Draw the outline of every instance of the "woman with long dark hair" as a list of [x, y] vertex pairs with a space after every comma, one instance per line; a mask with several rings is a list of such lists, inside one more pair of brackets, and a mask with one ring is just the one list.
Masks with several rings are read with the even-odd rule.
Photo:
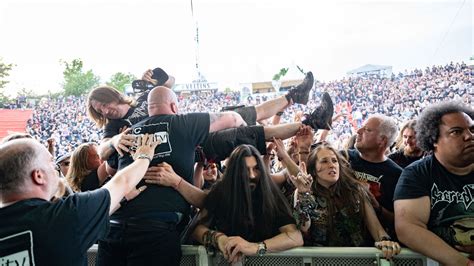
[[355, 178], [346, 160], [331, 146], [327, 142], [322, 142], [313, 149], [308, 157], [307, 168], [300, 167], [301, 171], [296, 177], [291, 177], [296, 186], [294, 210], [299, 218], [300, 227], [304, 237], [305, 245], [310, 246], [341, 246], [354, 247], [372, 245], [368, 243], [370, 236], [376, 241], [374, 245], [382, 250], [385, 257], [389, 258], [400, 252], [400, 245], [396, 242], [392, 241], [381, 225], [370, 202], [370, 198], [368, 190], [362, 183]]

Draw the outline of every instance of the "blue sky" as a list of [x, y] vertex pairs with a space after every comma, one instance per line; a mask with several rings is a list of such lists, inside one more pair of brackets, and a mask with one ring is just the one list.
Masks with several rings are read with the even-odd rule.
[[176, 77], [177, 83], [187, 83], [196, 78], [195, 63], [195, 20], [198, 24], [200, 37], [199, 52], [201, 71], [209, 81], [230, 84], [241, 82], [268, 81], [281, 67], [291, 67], [288, 78], [303, 78], [295, 69], [296, 65], [313, 72], [318, 79], [327, 81], [342, 78], [346, 72], [365, 64], [392, 65], [395, 72], [454, 61], [467, 61], [473, 53], [473, 32], [472, 1], [419, 1], [362, 1], [242, 0], [238, 1], [194, 0], [194, 20], [191, 15], [190, 0], [137, 1], [108, 0], [1, 0], [0, 5], [0, 29], [2, 40], [0, 55], [5, 62], [16, 64], [6, 91], [14, 91], [23, 87], [42, 93], [48, 90], [57, 91], [61, 88], [63, 68], [58, 61], [80, 58], [85, 62], [85, 69], [91, 69], [105, 81], [115, 72], [130, 72], [140, 77], [145, 69], [160, 66]]

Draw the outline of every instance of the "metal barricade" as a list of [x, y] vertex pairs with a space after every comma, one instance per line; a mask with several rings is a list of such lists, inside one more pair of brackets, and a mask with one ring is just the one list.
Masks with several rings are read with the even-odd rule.
[[[241, 265], [250, 266], [272, 266], [276, 265], [295, 266], [337, 266], [341, 265], [362, 266], [376, 266], [374, 265], [387, 266], [391, 265], [400, 266], [437, 266], [438, 264], [422, 255], [405, 248], [391, 261], [383, 259], [381, 251], [375, 248], [326, 247], [301, 247], [277, 253], [270, 253], [261, 257], [255, 256], [248, 256], [243, 259]], [[200, 246], [182, 245], [182, 255], [181, 266], [202, 266], [213, 265], [218, 266], [225, 265], [229, 265], [220, 254], [213, 256], [208, 255], [204, 246]], [[95, 266], [97, 251], [97, 245], [95, 245], [88, 250], [88, 266]]]

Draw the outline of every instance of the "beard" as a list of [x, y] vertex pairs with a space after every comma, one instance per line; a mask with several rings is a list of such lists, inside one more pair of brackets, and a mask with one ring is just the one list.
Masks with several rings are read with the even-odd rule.
[[249, 187], [250, 187], [250, 191], [253, 192], [254, 192], [257, 186], [257, 184], [253, 182], [250, 182]]
[[422, 151], [419, 147], [415, 147], [407, 146], [404, 149], [404, 155], [410, 157], [419, 157], [422, 152]]

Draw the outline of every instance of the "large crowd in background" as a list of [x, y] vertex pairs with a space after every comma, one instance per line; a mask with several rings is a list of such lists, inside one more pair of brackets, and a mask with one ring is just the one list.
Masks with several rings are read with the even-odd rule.
[[[314, 81], [312, 72], [308, 72], [301, 83], [272, 98], [256, 94], [243, 97], [237, 92], [196, 92], [186, 96], [173, 92], [174, 78], [160, 68], [147, 70], [141, 79], [132, 83], [133, 89], [143, 91], [134, 101], [110, 86], [93, 88], [87, 97], [44, 98], [36, 103], [22, 99], [20, 105], [25, 102], [34, 106], [33, 117], [28, 121], [27, 134], [12, 134], [3, 139], [0, 154], [1, 189], [0, 212], [6, 219], [0, 222], [0, 241], [31, 235], [43, 244], [36, 248], [37, 261], [53, 261], [84, 265], [86, 250], [98, 240], [98, 265], [179, 265], [182, 256], [181, 244], [203, 244], [210, 255], [217, 252], [229, 263], [245, 262], [245, 256], [260, 256], [301, 246], [358, 247], [376, 246], [389, 261], [399, 253], [404, 245], [445, 265], [474, 265], [474, 225], [472, 189], [474, 153], [474, 142], [472, 69], [461, 62], [387, 76], [359, 76], [326, 83]], [[65, 249], [51, 258], [43, 257], [42, 249], [58, 252], [53, 246], [60, 242], [61, 234], [50, 234], [45, 225], [76, 239], [80, 249]], [[8, 264], [22, 258], [11, 255], [5, 258]], [[33, 240], [23, 239], [24, 244], [32, 247]], [[6, 254], [20, 254], [17, 250], [9, 249]]]
[[[400, 124], [417, 116], [423, 108], [430, 104], [446, 99], [460, 100], [469, 105], [474, 104], [474, 89], [471, 71], [465, 63], [451, 63], [444, 66], [427, 67], [424, 71], [416, 69], [410, 72], [400, 73], [389, 78], [382, 78], [374, 76], [366, 77], [352, 77], [330, 82], [316, 82], [309, 102], [306, 106], [302, 105], [294, 105], [287, 108], [282, 116], [282, 123], [293, 121], [298, 112], [309, 113], [319, 102], [319, 98], [322, 92], [327, 91], [335, 101], [336, 109], [336, 114], [344, 114], [334, 122], [332, 131], [328, 138], [336, 147], [342, 148], [344, 144], [369, 115], [375, 113], [385, 114], [397, 120]], [[50, 138], [55, 139], [57, 155], [71, 152], [80, 144], [86, 142], [99, 142], [102, 131], [93, 124], [87, 116], [85, 108], [85, 97], [77, 97], [73, 96], [65, 97], [61, 96], [55, 99], [44, 98], [33, 106], [34, 110], [32, 119], [28, 121], [27, 132], [43, 142]], [[179, 108], [182, 113], [197, 112], [215, 112], [220, 111], [222, 107], [240, 105], [254, 105], [260, 103], [262, 98], [257, 94], [241, 99], [239, 92], [216, 92], [212, 94], [194, 94], [188, 97], [180, 97]]]

